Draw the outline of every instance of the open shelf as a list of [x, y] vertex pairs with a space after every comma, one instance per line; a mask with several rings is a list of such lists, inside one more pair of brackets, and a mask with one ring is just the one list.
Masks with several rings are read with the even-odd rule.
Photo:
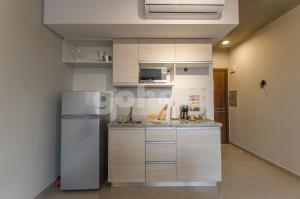
[[143, 87], [148, 88], [170, 88], [176, 85], [172, 83], [170, 84], [144, 84], [138, 83], [140, 84], [113, 84], [114, 87], [118, 87], [131, 88]]
[[104, 62], [105, 61], [99, 62], [83, 62], [85, 61], [81, 62], [69, 62], [68, 61], [64, 62], [64, 63], [72, 67], [112, 67], [113, 63], [112, 61]]
[[[63, 51], [63, 63], [73, 67], [112, 67], [112, 52], [113, 44], [112, 40], [64, 40]], [[109, 61], [104, 61], [104, 55], [106, 55], [110, 57]]]
[[173, 83], [169, 83], [171, 84], [140, 84], [138, 85], [139, 87], [144, 86], [146, 88], [166, 88], [175, 86], [175, 84]]

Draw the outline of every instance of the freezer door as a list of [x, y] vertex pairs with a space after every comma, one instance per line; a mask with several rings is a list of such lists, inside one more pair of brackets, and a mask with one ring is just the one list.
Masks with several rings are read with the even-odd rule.
[[99, 135], [99, 119], [81, 119], [62, 119], [62, 127], [61, 150], [61, 190], [78, 190], [99, 189]]
[[99, 115], [100, 111], [100, 92], [64, 92], [62, 98], [62, 116], [69, 115]]

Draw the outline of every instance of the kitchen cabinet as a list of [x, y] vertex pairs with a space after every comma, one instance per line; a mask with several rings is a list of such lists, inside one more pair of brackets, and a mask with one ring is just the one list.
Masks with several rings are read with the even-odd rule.
[[109, 142], [108, 175], [108, 182], [145, 182], [145, 129], [131, 129], [126, 128], [122, 129], [109, 129]]
[[176, 181], [176, 128], [147, 128], [146, 131], [146, 182], [172, 182]]
[[139, 40], [139, 62], [174, 62], [175, 60], [175, 40], [173, 39], [145, 39], [143, 40]]
[[139, 82], [139, 72], [138, 55], [138, 51], [139, 47], [138, 44], [138, 40], [130, 39], [122, 39], [118, 40], [114, 40], [113, 45], [113, 54], [114, 58], [113, 69], [113, 85], [121, 86], [124, 85], [137, 85]]
[[177, 39], [176, 42], [176, 62], [211, 62], [212, 60], [212, 44], [206, 43], [203, 40], [199, 39]]
[[172, 182], [176, 181], [176, 163], [166, 163], [164, 164], [147, 164], [146, 167], [146, 182]]
[[118, 187], [118, 183], [138, 183], [167, 182], [178, 183], [178, 185], [183, 185], [180, 183], [195, 183], [199, 182], [208, 183], [213, 183], [221, 181], [221, 152], [220, 127], [169, 127], [131, 128], [122, 128], [120, 127], [114, 128], [109, 127], [109, 156], [108, 160], [109, 168], [108, 180]]
[[150, 128], [146, 129], [146, 141], [153, 142], [161, 142], [159, 141], [168, 142], [176, 142], [176, 129], [174, 128]]
[[216, 182], [221, 181], [221, 159], [220, 128], [178, 128], [177, 131], [177, 181], [183, 181], [187, 182], [194, 181], [201, 181]]
[[172, 143], [162, 142], [147, 142], [146, 147], [146, 161], [149, 162], [176, 162], [176, 142]]

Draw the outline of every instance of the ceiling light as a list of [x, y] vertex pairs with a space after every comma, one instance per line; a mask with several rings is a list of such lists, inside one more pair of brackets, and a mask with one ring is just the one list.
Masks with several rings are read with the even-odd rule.
[[230, 42], [231, 41], [225, 40], [221, 43], [224, 45], [228, 45]]

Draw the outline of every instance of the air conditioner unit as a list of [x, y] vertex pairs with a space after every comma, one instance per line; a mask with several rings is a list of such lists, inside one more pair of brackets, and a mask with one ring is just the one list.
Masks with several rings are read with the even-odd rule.
[[145, 0], [145, 18], [162, 19], [220, 19], [222, 16], [222, 12], [225, 4], [225, 0]]

